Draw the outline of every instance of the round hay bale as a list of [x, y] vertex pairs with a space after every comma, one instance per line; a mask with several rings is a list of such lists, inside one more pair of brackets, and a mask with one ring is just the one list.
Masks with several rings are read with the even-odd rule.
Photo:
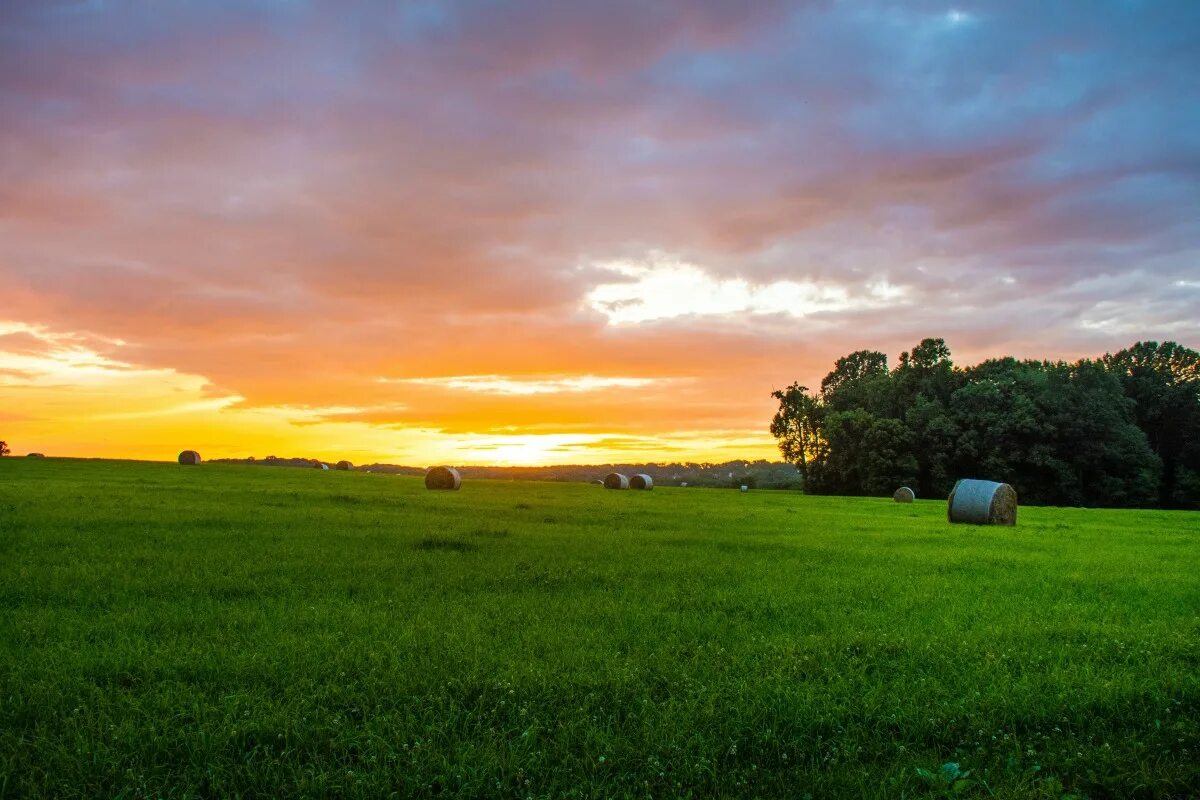
[[185, 450], [180, 453], [178, 457], [178, 463], [182, 465], [199, 465], [202, 461], [201, 457], [197, 451], [191, 450]]
[[947, 514], [949, 522], [983, 525], [1001, 525], [1012, 526], [1016, 524], [1018, 502], [1016, 490], [1011, 485], [991, 481], [970, 479], [958, 480], [948, 498]]
[[336, 470], [347, 471], [353, 469], [353, 464], [346, 460], [341, 460], [336, 463]]
[[629, 488], [636, 490], [652, 490], [654, 485], [652, 477], [647, 474], [634, 474], [629, 480]]
[[318, 463], [317, 468], [322, 470], [327, 471], [330, 469], [329, 465], [325, 463]]
[[900, 487], [893, 493], [893, 500], [898, 503], [912, 503], [915, 499], [915, 493], [910, 487]]
[[32, 452], [27, 454], [27, 458], [45, 458], [44, 454], [39, 452]]
[[679, 484], [680, 486], [685, 488], [688, 486], [688, 482], [684, 481]]
[[425, 478], [425, 485], [428, 490], [458, 490], [461, 486], [461, 476], [456, 469], [443, 466], [439, 466], [428, 469]]
[[740, 491], [744, 493], [748, 492], [750, 490], [749, 489], [748, 485], [741, 485], [740, 487]]
[[616, 489], [621, 490], [629, 488], [630, 484], [629, 478], [623, 474], [614, 472], [607, 475], [604, 479], [604, 486], [608, 489]]

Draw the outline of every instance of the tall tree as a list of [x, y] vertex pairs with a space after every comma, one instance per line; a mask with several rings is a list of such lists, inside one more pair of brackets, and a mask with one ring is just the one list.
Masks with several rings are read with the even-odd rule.
[[821, 432], [823, 410], [818, 398], [808, 393], [808, 387], [796, 383], [785, 389], [772, 392], [772, 396], [779, 401], [779, 408], [771, 422], [770, 431], [777, 440], [780, 451], [785, 460], [796, 465], [807, 487], [811, 471], [816, 471], [824, 457], [825, 444]]
[[1138, 426], [1144, 431], [1152, 449], [1162, 462], [1162, 476], [1159, 497], [1160, 505], [1173, 506], [1200, 500], [1200, 353], [1173, 342], [1146, 341], [1113, 354], [1106, 354], [1102, 360], [1105, 366], [1120, 379], [1125, 393], [1136, 404], [1134, 413]]
[[900, 354], [898, 367], [892, 372], [893, 396], [896, 407], [895, 415], [903, 419], [911, 434], [913, 442], [913, 454], [917, 462], [916, 486], [918, 497], [947, 496], [953, 484], [953, 476], [950, 471], [949, 458], [958, 426], [949, 411], [950, 398], [962, 382], [962, 374], [954, 368], [950, 349], [943, 339], [926, 338], [909, 352]]
[[967, 371], [968, 383], [954, 394], [951, 405], [961, 431], [953, 449], [956, 471], [1013, 483], [1021, 497], [1035, 503], [1100, 506], [1119, 505], [1145, 505], [1153, 503], [1160, 465], [1133, 420], [1132, 411], [1117, 382], [1095, 363], [1085, 361], [1075, 365], [1058, 362], [1017, 361], [1010, 358], [989, 361]]
[[6, 442], [0, 440], [0, 456], [6, 456], [10, 454], [10, 450]]
[[872, 383], [887, 376], [887, 355], [877, 351], [860, 350], [838, 359], [835, 363], [834, 369], [823, 378], [821, 385], [821, 398], [827, 405], [841, 410], [859, 407], [872, 401]]
[[879, 417], [864, 409], [830, 412], [825, 421], [824, 433], [828, 440], [829, 450], [820, 478], [815, 487], [816, 493], [882, 495], [891, 494], [897, 486], [912, 484], [918, 466], [912, 455], [912, 438], [903, 423], [897, 419]]
[[1026, 502], [1098, 506], [1176, 505], [1200, 502], [1200, 354], [1173, 343], [1142, 343], [1098, 361], [1085, 360], [1075, 363], [993, 359], [967, 369], [956, 368], [944, 340], [929, 338], [899, 357], [896, 369], [888, 373], [886, 355], [875, 351], [858, 351], [839, 359], [815, 395], [799, 384], [773, 394], [781, 404], [771, 426], [784, 456], [799, 466], [809, 493], [881, 494], [901, 484], [914, 486], [923, 497], [945, 496], [957, 477], [979, 477], [1011, 482]]

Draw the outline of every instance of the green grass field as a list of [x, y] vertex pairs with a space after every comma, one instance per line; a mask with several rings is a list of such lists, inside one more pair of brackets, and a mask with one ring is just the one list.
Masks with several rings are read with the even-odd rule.
[[[651, 493], [609, 492], [594, 485], [470, 482], [458, 493], [430, 493], [414, 478], [311, 470], [0, 458], [0, 797], [713, 797], [1200, 797], [1200, 514], [1023, 507], [1017, 529], [949, 526], [944, 503], [807, 497], [793, 493], [658, 488]], [[950, 761], [971, 774], [951, 785], [941, 770]]]

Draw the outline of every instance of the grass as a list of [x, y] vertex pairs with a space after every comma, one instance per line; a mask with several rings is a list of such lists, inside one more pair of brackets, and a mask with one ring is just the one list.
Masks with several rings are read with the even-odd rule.
[[652, 492], [611, 492], [592, 485], [468, 482], [460, 492], [426, 492], [418, 479], [369, 474], [229, 466], [6, 459], [0, 461], [0, 796], [5, 797], [940, 797], [1197, 797], [1200, 788], [1200, 515], [1180, 512], [1023, 508], [1016, 529], [949, 526], [943, 502], [803, 497], [792, 493], [657, 488]]

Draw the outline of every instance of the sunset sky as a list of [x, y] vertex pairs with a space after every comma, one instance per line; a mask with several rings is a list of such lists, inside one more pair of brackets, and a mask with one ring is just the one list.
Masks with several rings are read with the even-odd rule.
[[1067, 358], [1103, 353], [1148, 338], [1200, 343], [1200, 2], [696, 2], [155, 2], [0, 0], [0, 436], [18, 453], [168, 459], [187, 446], [209, 458], [269, 454], [412, 464], [585, 463], [778, 457], [770, 435], [771, 391], [797, 380], [815, 385], [837, 356], [865, 347], [896, 354], [928, 335], [946, 338], [960, 364], [998, 355]]

